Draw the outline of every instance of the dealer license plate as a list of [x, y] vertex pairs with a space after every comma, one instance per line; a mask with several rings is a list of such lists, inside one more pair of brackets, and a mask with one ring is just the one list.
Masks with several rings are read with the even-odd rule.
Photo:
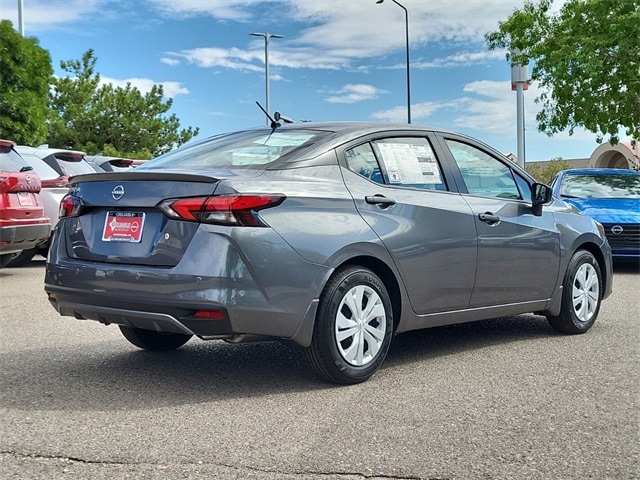
[[143, 227], [146, 213], [140, 212], [113, 211], [107, 213], [102, 240], [104, 241], [137, 243], [141, 242]]
[[18, 199], [21, 206], [34, 206], [32, 194], [28, 192], [18, 192]]

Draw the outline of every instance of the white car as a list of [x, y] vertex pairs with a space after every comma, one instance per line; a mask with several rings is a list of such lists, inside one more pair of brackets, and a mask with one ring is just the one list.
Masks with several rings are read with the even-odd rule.
[[[68, 191], [70, 176], [94, 171], [84, 159], [84, 152], [43, 147], [16, 146], [16, 150], [33, 170], [41, 178], [42, 188], [39, 194], [44, 205], [45, 214], [51, 219], [52, 232], [58, 222], [60, 201]], [[7, 266], [16, 267], [24, 265], [30, 261], [36, 254], [47, 255], [50, 239], [49, 237], [44, 243], [15, 255], [9, 262]]]

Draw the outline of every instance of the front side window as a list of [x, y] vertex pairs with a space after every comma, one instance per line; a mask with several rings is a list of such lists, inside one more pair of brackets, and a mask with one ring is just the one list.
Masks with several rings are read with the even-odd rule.
[[518, 187], [512, 169], [494, 157], [475, 147], [465, 143], [453, 140], [447, 139], [446, 143], [450, 150], [459, 169], [469, 194], [483, 196], [518, 200], [522, 200], [523, 196]]

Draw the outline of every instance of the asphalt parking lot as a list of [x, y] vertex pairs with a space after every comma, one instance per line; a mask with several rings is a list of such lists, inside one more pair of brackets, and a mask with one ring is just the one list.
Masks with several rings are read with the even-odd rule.
[[138, 350], [121, 337], [117, 327], [59, 317], [47, 301], [42, 286], [45, 260], [39, 258], [26, 268], [0, 270], [0, 479], [341, 479], [640, 479], [639, 361], [640, 277], [635, 264], [616, 268], [613, 296], [604, 303], [595, 327], [585, 335], [565, 336], [554, 333], [542, 316], [526, 315], [414, 332], [396, 337], [384, 366], [368, 383], [343, 388], [321, 382], [308, 372], [297, 349], [274, 342], [234, 345], [194, 340], [175, 352], [156, 354]]

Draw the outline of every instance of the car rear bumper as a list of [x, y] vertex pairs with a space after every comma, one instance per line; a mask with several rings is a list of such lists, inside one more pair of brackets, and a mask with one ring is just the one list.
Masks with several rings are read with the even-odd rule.
[[16, 225], [4, 226], [0, 226], [0, 253], [5, 254], [14, 253], [33, 248], [47, 240], [51, 229], [50, 223], [42, 223], [40, 224]]
[[205, 230], [196, 234], [183, 258], [173, 267], [124, 264], [73, 259], [68, 255], [65, 238], [56, 231], [46, 267], [45, 289], [53, 306], [60, 315], [170, 333], [184, 333], [203, 337], [232, 337], [240, 335], [252, 335], [289, 339], [302, 344], [307, 340], [300, 340], [299, 335], [314, 323], [316, 302], [323, 282], [331, 273], [330, 268], [305, 261], [275, 234], [267, 229], [253, 230], [242, 250], [236, 244], [245, 241], [237, 236], [232, 238]]

